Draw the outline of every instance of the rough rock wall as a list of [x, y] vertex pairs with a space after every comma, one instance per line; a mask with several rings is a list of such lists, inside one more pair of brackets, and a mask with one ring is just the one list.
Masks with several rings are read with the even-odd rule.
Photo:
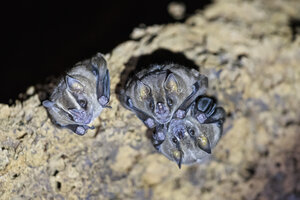
[[[298, 0], [259, 0], [253, 1], [223, 0], [216, 2], [204, 10], [188, 18], [185, 23], [163, 25], [135, 29], [132, 34], [132, 40], [120, 44], [107, 56], [111, 77], [111, 85], [112, 95], [110, 104], [113, 109], [106, 109], [94, 123], [97, 129], [89, 131], [86, 135], [81, 137], [52, 125], [37, 95], [33, 95], [27, 100], [10, 107], [4, 104], [0, 105], [0, 199], [28, 199], [32, 198], [55, 199], [191, 199], [287, 199], [291, 200], [300, 199], [300, 92], [300, 34], [299, 30], [300, 4]], [[133, 114], [122, 107], [116, 97], [115, 92], [130, 70], [137, 66], [163, 60], [175, 61], [200, 67], [200, 72], [209, 76], [210, 86], [209, 93], [217, 97], [228, 114], [224, 129], [225, 134], [213, 152], [212, 161], [199, 165], [183, 166], [180, 171], [177, 166], [155, 151], [150, 142], [146, 128]]]

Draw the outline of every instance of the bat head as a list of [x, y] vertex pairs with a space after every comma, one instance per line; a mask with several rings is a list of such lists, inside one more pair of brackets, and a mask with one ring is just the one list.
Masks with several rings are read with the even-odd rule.
[[[169, 159], [177, 163], [180, 169], [181, 164], [191, 164], [202, 161], [208, 157], [211, 153], [212, 148], [214, 148], [221, 136], [222, 128], [219, 123], [211, 124], [200, 124], [196, 119], [189, 115], [182, 119], [172, 119], [169, 124], [167, 128], [165, 126], [164, 128], [158, 127], [155, 133], [153, 145], [164, 155]], [[160, 136], [161, 140], [157, 141], [155, 136], [162, 135], [163, 132], [165, 137]]]
[[132, 101], [132, 105], [151, 117], [160, 124], [164, 124], [169, 122], [172, 118], [174, 113], [178, 108], [186, 96], [185, 91], [189, 90], [183, 79], [173, 73], [169, 73], [166, 71], [157, 73], [153, 73], [141, 79], [136, 81], [134, 85], [128, 95]]
[[58, 86], [55, 91], [51, 100], [47, 100], [42, 103], [48, 110], [54, 121], [61, 126], [65, 126], [70, 124], [85, 125], [89, 124], [95, 116], [98, 111], [100, 107], [97, 98], [95, 86], [91, 86], [91, 81], [83, 77], [78, 76], [74, 77], [67, 75], [64, 80]]

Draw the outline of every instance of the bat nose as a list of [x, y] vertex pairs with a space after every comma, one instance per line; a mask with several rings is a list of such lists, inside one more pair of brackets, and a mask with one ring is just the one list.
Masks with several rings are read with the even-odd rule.
[[168, 112], [169, 110], [168, 109], [163, 103], [159, 102], [158, 101], [156, 108], [158, 109], [156, 109], [158, 114], [164, 114]]
[[185, 132], [184, 131], [180, 131], [178, 134], [179, 138], [182, 139], [185, 137]]

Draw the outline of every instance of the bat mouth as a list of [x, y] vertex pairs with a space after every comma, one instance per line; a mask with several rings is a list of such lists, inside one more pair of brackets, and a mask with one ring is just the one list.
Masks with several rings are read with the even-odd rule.
[[157, 114], [156, 119], [160, 124], [164, 124], [170, 121], [172, 117], [173, 116], [169, 114], [166, 114], [162, 115], [158, 115]]

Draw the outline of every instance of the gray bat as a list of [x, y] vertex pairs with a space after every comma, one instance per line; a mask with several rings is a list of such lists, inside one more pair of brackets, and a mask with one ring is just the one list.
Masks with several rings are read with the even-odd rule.
[[[180, 168], [182, 164], [192, 164], [198, 162], [200, 162], [210, 156], [212, 150], [220, 139], [222, 135], [222, 128], [225, 117], [225, 112], [223, 108], [217, 107], [214, 101], [207, 97], [200, 97], [188, 110], [188, 114], [182, 119], [172, 119], [169, 124], [157, 126], [153, 135], [153, 139], [152, 141], [155, 148], [169, 159], [176, 162]], [[207, 117], [206, 120], [199, 121], [196, 117], [201, 113]], [[200, 107], [202, 111], [198, 111]]]
[[43, 101], [43, 106], [46, 107], [54, 123], [62, 127], [65, 127], [70, 129], [78, 135], [84, 135], [88, 129], [92, 129], [94, 128], [87, 125], [94, 119], [99, 116], [103, 108], [108, 107], [107, 104], [110, 98], [110, 79], [106, 61], [101, 53], [97, 53], [94, 57], [83, 61], [76, 64], [59, 83], [48, 100]]
[[137, 73], [126, 83], [125, 88], [121, 93], [121, 101], [126, 108], [133, 111], [144, 123], [148, 128], [153, 128], [159, 124], [164, 124], [169, 122], [175, 114], [178, 118], [183, 118], [187, 109], [195, 100], [199, 96], [204, 94], [208, 86], [208, 78], [193, 69], [189, 69], [183, 66], [175, 64], [169, 64], [167, 65], [154, 65]]

